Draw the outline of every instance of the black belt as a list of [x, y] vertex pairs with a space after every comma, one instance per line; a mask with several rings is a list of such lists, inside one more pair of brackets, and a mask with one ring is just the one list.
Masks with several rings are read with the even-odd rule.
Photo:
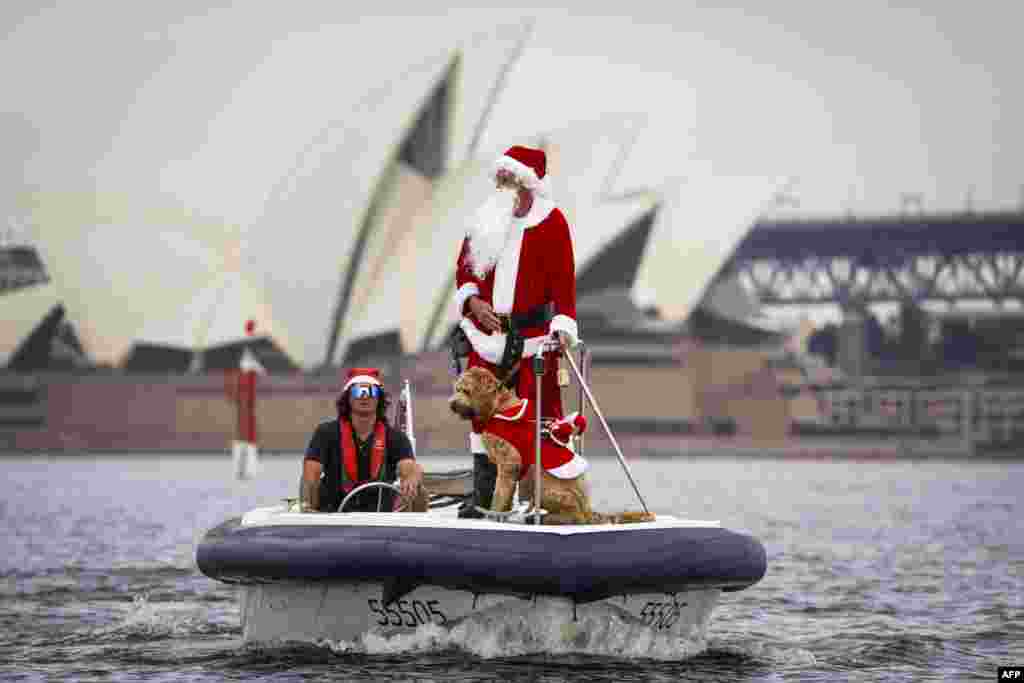
[[[501, 359], [498, 366], [502, 375], [507, 373], [506, 380], [511, 383], [523, 351], [524, 339], [517, 331], [526, 328], [545, 326], [553, 317], [554, 304], [544, 304], [522, 314], [497, 314], [503, 332], [508, 335]], [[449, 340], [451, 355], [451, 368], [453, 375], [461, 374], [462, 370], [460, 359], [469, 356], [472, 346], [461, 327], [454, 326]]]
[[552, 320], [554, 305], [549, 303], [538, 306], [525, 313], [515, 314], [495, 314], [501, 325], [502, 332], [509, 334], [513, 329], [520, 330], [518, 329], [541, 327], [546, 325]]

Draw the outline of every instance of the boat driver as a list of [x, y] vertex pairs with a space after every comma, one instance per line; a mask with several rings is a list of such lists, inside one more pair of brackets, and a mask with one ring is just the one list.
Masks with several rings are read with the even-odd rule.
[[[315, 429], [305, 453], [300, 488], [301, 508], [303, 512], [336, 512], [347, 494], [358, 486], [370, 482], [393, 482], [398, 478], [401, 491], [401, 510], [425, 512], [428, 506], [427, 492], [422, 485], [424, 469], [416, 460], [408, 437], [401, 431], [392, 427], [386, 417], [390, 399], [380, 379], [380, 371], [374, 368], [354, 368], [349, 370], [342, 392], [336, 402], [338, 418], [320, 423]], [[356, 495], [346, 505], [344, 511], [390, 511], [395, 508], [394, 492], [386, 487], [372, 487]]]

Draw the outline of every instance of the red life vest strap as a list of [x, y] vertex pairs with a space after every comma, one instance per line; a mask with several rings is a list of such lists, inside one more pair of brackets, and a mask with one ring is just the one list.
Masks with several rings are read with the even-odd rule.
[[[367, 482], [359, 480], [358, 455], [358, 450], [355, 444], [351, 423], [346, 420], [339, 420], [339, 426], [342, 461], [340, 483], [343, 492], [347, 493], [357, 486]], [[371, 451], [370, 474], [368, 481], [381, 481], [386, 472], [384, 466], [386, 442], [386, 432], [384, 423], [379, 421], [374, 425], [373, 438], [373, 446]]]

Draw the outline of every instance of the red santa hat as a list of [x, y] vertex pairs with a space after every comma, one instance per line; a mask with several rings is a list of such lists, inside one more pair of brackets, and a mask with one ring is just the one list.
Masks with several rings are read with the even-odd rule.
[[343, 392], [348, 391], [351, 385], [356, 384], [372, 384], [378, 386], [382, 386], [379, 369], [375, 368], [351, 368], [347, 374], [347, 380], [343, 388]]
[[547, 197], [550, 193], [546, 177], [547, 164], [545, 152], [541, 149], [518, 146], [512, 146], [496, 161], [494, 170], [495, 176], [500, 171], [507, 171], [514, 175], [523, 186], [537, 194]]
[[586, 417], [578, 412], [575, 412], [554, 422], [550, 429], [551, 434], [561, 442], [566, 442], [574, 434], [581, 434], [586, 431], [587, 425], [587, 421]]

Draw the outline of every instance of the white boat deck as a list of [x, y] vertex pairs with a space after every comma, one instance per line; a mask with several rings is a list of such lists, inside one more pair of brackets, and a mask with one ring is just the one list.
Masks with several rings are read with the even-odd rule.
[[479, 530], [492, 530], [565, 535], [675, 528], [720, 528], [720, 521], [682, 519], [668, 515], [658, 515], [656, 521], [625, 524], [575, 525], [531, 525], [515, 522], [502, 522], [479, 519], [461, 519], [457, 517], [457, 506], [438, 509], [424, 513], [369, 513], [355, 512], [339, 514], [311, 513], [301, 513], [292, 511], [285, 505], [254, 509], [243, 516], [241, 526], [247, 527], [292, 526], [327, 527], [369, 526], [411, 528], [437, 528]]

